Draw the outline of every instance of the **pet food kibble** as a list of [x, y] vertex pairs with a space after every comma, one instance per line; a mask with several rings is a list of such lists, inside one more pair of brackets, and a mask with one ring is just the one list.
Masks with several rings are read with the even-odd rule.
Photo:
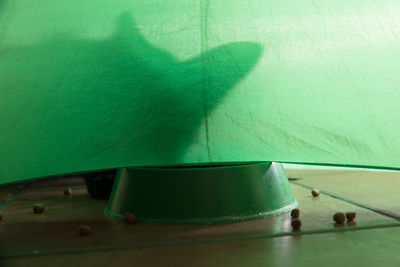
[[345, 214], [340, 212], [336, 213], [335, 213], [333, 217], [333, 220], [338, 224], [343, 224], [345, 220]]
[[347, 220], [349, 221], [353, 221], [356, 217], [356, 212], [347, 212], [346, 215]]
[[314, 189], [316, 188], [312, 189], [311, 194], [312, 192], [313, 197], [318, 197], [320, 194], [320, 190], [318, 189]]
[[299, 218], [300, 214], [300, 210], [297, 208], [296, 208], [292, 210], [291, 213], [292, 218]]
[[33, 212], [36, 213], [43, 213], [45, 209], [45, 206], [44, 205], [40, 203], [36, 203], [33, 207]]
[[292, 226], [294, 230], [299, 230], [302, 224], [300, 219], [293, 219], [291, 223]]
[[64, 189], [64, 195], [72, 195], [72, 189], [71, 188], [68, 188]]
[[90, 226], [86, 225], [80, 225], [79, 228], [79, 235], [82, 236], [87, 236], [91, 235], [92, 230]]
[[134, 214], [130, 213], [125, 213], [124, 218], [124, 222], [125, 220], [126, 224], [135, 224], [136, 222], [136, 216]]

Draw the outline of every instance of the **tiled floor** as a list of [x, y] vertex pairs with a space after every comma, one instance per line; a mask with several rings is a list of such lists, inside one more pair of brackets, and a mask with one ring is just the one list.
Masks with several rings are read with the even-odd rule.
[[[262, 219], [231, 224], [209, 225], [159, 225], [145, 224], [127, 225], [120, 221], [106, 217], [103, 212], [108, 201], [94, 200], [89, 197], [82, 179], [78, 177], [68, 177], [31, 183], [24, 187], [20, 185], [0, 188], [0, 213], [4, 215], [0, 225], [0, 266], [163, 266], [351, 266], [400, 266], [400, 213], [399, 196], [395, 191], [400, 185], [400, 172], [331, 171], [309, 170], [288, 170], [287, 176], [299, 178], [291, 180], [291, 186], [300, 206], [303, 225], [301, 232], [292, 232], [289, 213]], [[338, 211], [357, 211], [356, 224], [337, 227], [332, 220], [332, 215]], [[80, 224], [89, 224], [93, 230], [92, 236], [79, 237], [76, 230]], [[48, 209], [42, 214], [32, 214], [32, 205], [36, 202], [44, 203]], [[311, 197], [310, 190], [314, 187], [320, 188], [323, 193], [317, 198]], [[71, 187], [73, 192], [72, 196], [63, 196], [64, 187]]]

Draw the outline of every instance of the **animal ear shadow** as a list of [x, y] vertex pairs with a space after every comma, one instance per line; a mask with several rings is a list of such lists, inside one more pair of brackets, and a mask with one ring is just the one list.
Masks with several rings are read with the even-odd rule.
[[218, 69], [220, 71], [231, 71], [240, 72], [241, 75], [245, 75], [254, 67], [261, 57], [263, 49], [261, 45], [253, 42], [234, 42], [225, 44], [212, 49], [205, 53], [201, 55], [202, 59], [206, 66]]
[[208, 80], [209, 93], [213, 95], [213, 101], [218, 102], [228, 91], [232, 90], [235, 85], [246, 78], [246, 77], [259, 61], [262, 56], [263, 48], [261, 45], [253, 42], [232, 42], [212, 49], [204, 53], [195, 59], [199, 61], [202, 69], [203, 78]]
[[115, 35], [119, 37], [123, 37], [126, 36], [131, 38], [133, 34], [140, 34], [140, 32], [136, 22], [132, 14], [128, 12], [125, 12], [119, 16], [116, 22], [116, 28], [114, 34]]
[[260, 44], [253, 42], [233, 42], [231, 43], [225, 44], [211, 49], [205, 52], [200, 55], [185, 62], [187, 64], [200, 64], [203, 71], [207, 76], [209, 78], [227, 79], [236, 81], [244, 78], [256, 65], [262, 56], [263, 48]]

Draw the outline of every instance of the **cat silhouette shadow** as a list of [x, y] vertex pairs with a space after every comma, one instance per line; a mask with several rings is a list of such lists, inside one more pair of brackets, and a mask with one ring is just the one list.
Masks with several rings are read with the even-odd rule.
[[[0, 70], [6, 78], [2, 83], [3, 114], [2, 125], [12, 130], [13, 135], [4, 133], [2, 140], [4, 144], [12, 142], [13, 146], [28, 147], [25, 151], [29, 157], [38, 157], [50, 166], [52, 162], [64, 160], [66, 164], [59, 163], [51, 172], [60, 174], [75, 170], [103, 169], [117, 167], [126, 163], [145, 162], [161, 165], [179, 162], [186, 149], [196, 141], [207, 147], [208, 116], [235, 85], [246, 77], [261, 57], [263, 48], [255, 42], [232, 42], [208, 50], [193, 58], [181, 61], [166, 51], [153, 45], [143, 37], [131, 14], [122, 14], [117, 21], [115, 32], [110, 37], [101, 40], [76, 38], [66, 33], [55, 34], [42, 43], [25, 47], [13, 47], [1, 51]], [[204, 135], [197, 134], [200, 129], [205, 131]], [[23, 105], [25, 109], [17, 109], [18, 105]], [[4, 153], [17, 153], [18, 149]]]

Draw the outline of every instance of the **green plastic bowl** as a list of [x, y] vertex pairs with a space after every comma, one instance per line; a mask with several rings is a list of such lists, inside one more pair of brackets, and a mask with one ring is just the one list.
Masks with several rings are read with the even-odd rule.
[[135, 214], [138, 221], [157, 223], [174, 223], [197, 224], [224, 223], [254, 219], [287, 212], [298, 206], [281, 163], [264, 162], [237, 165], [204, 167], [205, 166], [197, 166], [149, 168], [129, 167], [119, 169], [116, 178], [109, 203], [105, 210], [106, 215], [121, 218], [128, 212]]

